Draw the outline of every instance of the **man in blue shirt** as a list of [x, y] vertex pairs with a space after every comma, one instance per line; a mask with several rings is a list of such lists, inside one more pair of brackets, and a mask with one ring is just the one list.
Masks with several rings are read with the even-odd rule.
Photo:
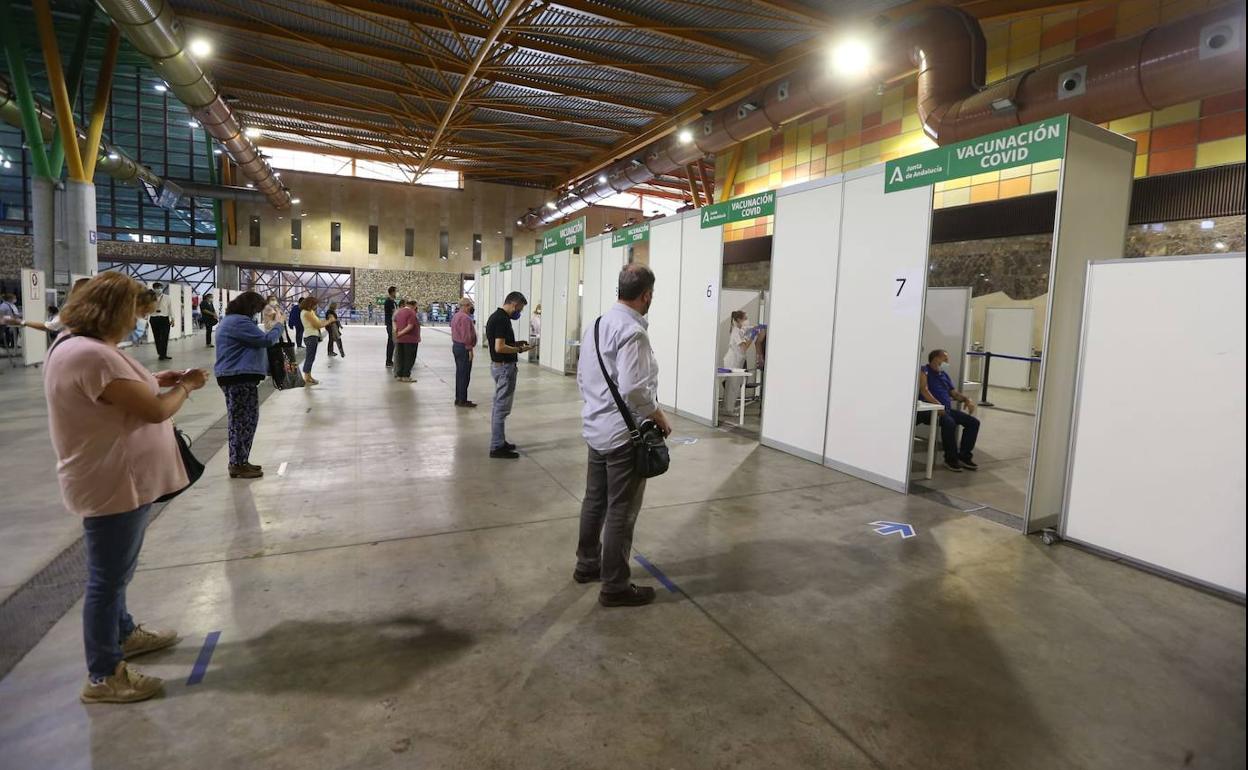
[[[947, 372], [949, 364], [949, 353], [940, 349], [929, 352], [927, 365], [922, 367], [919, 382], [921, 398], [926, 402], [942, 404], [943, 408], [939, 415], [946, 468], [954, 472], [960, 472], [964, 469], [975, 471], [978, 467], [973, 460], [973, 452], [981, 422], [973, 416], [976, 410], [974, 402], [956, 389]], [[954, 411], [953, 402], [959, 402], [965, 406], [965, 411]], [[963, 429], [960, 447], [957, 441], [957, 428], [960, 424]]]

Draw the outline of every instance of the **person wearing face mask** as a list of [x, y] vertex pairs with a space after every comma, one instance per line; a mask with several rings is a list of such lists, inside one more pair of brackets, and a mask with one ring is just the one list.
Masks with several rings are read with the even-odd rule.
[[[748, 331], [748, 316], [744, 311], [738, 310], [731, 313], [729, 344], [723, 359], [722, 366], [726, 369], [744, 370], [746, 364], [746, 353], [752, 341]], [[735, 414], [735, 400], [727, 395], [730, 382], [726, 380], [722, 386], [725, 393], [725, 406], [722, 411], [726, 416]]]
[[455, 390], [455, 406], [463, 408], [475, 408], [476, 404], [468, 399], [468, 391], [475, 348], [478, 340], [473, 317], [475, 309], [472, 298], [465, 297], [460, 300], [458, 310], [451, 320], [452, 349], [456, 367]]
[[520, 455], [516, 451], [516, 446], [506, 440], [505, 421], [512, 408], [518, 374], [518, 354], [527, 351], [530, 347], [527, 341], [519, 342], [515, 340], [512, 321], [519, 319], [528, 301], [522, 293], [513, 291], [507, 295], [502, 306], [491, 315], [486, 325], [486, 332], [492, 364], [491, 372], [495, 385], [492, 416], [492, 433], [489, 457], [497, 459], [518, 459]]
[[657, 401], [658, 367], [648, 336], [646, 316], [653, 299], [655, 276], [647, 267], [634, 263], [624, 266], [618, 278], [618, 301], [586, 329], [581, 343], [577, 379], [583, 403], [583, 436], [589, 448], [586, 490], [582, 504], [574, 580], [580, 584], [601, 580], [599, 603], [606, 607], [646, 605], [655, 599], [654, 588], [631, 585], [629, 563], [634, 528], [647, 482], [636, 469], [636, 457], [630, 431], [606, 378], [610, 377], [636, 426], [652, 420], [667, 437], [672, 429]]
[[[255, 479], [263, 477], [262, 466], [250, 463], [250, 453], [259, 418], [258, 386], [268, 374], [268, 348], [281, 340], [285, 320], [274, 302], [274, 314], [268, 318], [265, 299], [253, 290], [241, 293], [228, 303], [218, 329], [214, 376], [224, 395], [227, 408], [228, 474], [231, 479]], [[253, 319], [258, 314], [265, 318], [259, 325]]]
[[[973, 452], [981, 423], [974, 415], [976, 407], [973, 401], [956, 389], [948, 374], [949, 364], [948, 351], [937, 349], [928, 354], [928, 364], [922, 367], [919, 380], [921, 398], [926, 402], [941, 404], [943, 408], [939, 413], [945, 467], [954, 472], [960, 472], [964, 469], [975, 471], [979, 468], [973, 460]], [[956, 411], [953, 406], [955, 402], [964, 404], [966, 411]], [[957, 426], [962, 426], [962, 436], [960, 446], [957, 440]]]

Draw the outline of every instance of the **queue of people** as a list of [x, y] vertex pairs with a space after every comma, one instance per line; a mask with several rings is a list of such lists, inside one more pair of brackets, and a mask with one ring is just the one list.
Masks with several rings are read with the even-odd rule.
[[[82, 518], [88, 568], [83, 610], [84, 648], [88, 675], [80, 696], [84, 703], [130, 703], [158, 695], [164, 683], [129, 666], [135, 657], [178, 644], [176, 631], [150, 629], [133, 618], [126, 602], [126, 588], [133, 577], [152, 506], [184, 492], [193, 482], [173, 420], [210, 374], [197, 368], [151, 372], [121, 347], [145, 316], [161, 311], [163, 294], [121, 273], [107, 272], [76, 284], [58, 318], [64, 331], [48, 352], [44, 372], [51, 440], [58, 459], [58, 479], [66, 509]], [[582, 434], [588, 446], [588, 470], [573, 576], [577, 583], [601, 582], [599, 602], [608, 607], [645, 605], [656, 598], [653, 589], [632, 585], [628, 563], [633, 533], [646, 484], [637, 467], [629, 420], [654, 423], [665, 437], [671, 429], [657, 402], [657, 365], [648, 340], [645, 317], [654, 292], [654, 274], [642, 265], [627, 265], [619, 276], [619, 302], [585, 333], [578, 384], [584, 401]], [[278, 342], [290, 321], [275, 299], [247, 290], [230, 301], [219, 318], [207, 297], [200, 305], [201, 318], [212, 318], [216, 332], [214, 376], [225, 397], [228, 431], [228, 474], [231, 479], [259, 479], [264, 471], [250, 456], [259, 418], [259, 385], [269, 373], [267, 350]], [[528, 302], [522, 293], [511, 292], [485, 325], [494, 383], [490, 457], [512, 459], [520, 456], [506, 436], [506, 422], [516, 393], [518, 356], [530, 343], [515, 340], [513, 326]], [[466, 396], [476, 341], [473, 300], [463, 299], [452, 322], [456, 407], [475, 406]], [[397, 379], [408, 381], [419, 343], [420, 323], [414, 302], [396, 301], [392, 331]], [[303, 369], [308, 382], [322, 331], [339, 325], [333, 306], [324, 320], [315, 314], [315, 298], [298, 302], [307, 353]]]

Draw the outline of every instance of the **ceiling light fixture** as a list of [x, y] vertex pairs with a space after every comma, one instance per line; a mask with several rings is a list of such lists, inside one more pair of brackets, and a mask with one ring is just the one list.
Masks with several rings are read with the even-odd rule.
[[870, 49], [863, 40], [855, 38], [848, 38], [837, 44], [832, 50], [831, 59], [834, 72], [841, 77], [854, 78], [859, 78], [865, 75], [868, 69], [872, 58]]
[[298, 198], [292, 198], [290, 202], [293, 204], [299, 204], [302, 200]]
[[601, 184], [605, 184], [608, 182], [608, 178], [606, 174], [601, 174], [597, 177], [597, 181]]
[[108, 158], [111, 160], [118, 160], [120, 159], [120, 155], [115, 152], [111, 152], [113, 153], [109, 153]]
[[679, 131], [677, 135], [677, 139], [680, 144], [690, 144], [693, 140], [693, 134], [691, 130], [687, 128], [684, 128]]
[[547, 208], [553, 210], [557, 209], [557, 204], [553, 201], [551, 201], [546, 204]]
[[251, 139], [255, 139], [261, 137], [264, 132], [262, 128], [256, 127], [248, 127], [244, 132], [247, 137]]
[[189, 122], [188, 120], [188, 125], [192, 128], [199, 128], [199, 124], [198, 122], [194, 120], [190, 120]]
[[158, 92], [163, 93], [167, 92], [168, 88], [164, 83], [159, 83], [154, 86], [154, 90]]
[[205, 38], [196, 38], [189, 43], [189, 50], [192, 56], [198, 58], [209, 57], [212, 53], [212, 46]]

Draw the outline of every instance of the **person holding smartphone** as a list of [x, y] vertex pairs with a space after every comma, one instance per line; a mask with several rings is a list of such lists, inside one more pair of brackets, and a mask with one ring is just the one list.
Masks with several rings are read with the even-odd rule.
[[161, 692], [163, 682], [128, 667], [130, 658], [177, 644], [177, 632], [150, 630], [135, 622], [126, 605], [126, 588], [134, 574], [152, 502], [188, 487], [189, 481], [171, 419], [206, 381], [208, 372], [198, 369], [153, 373], [117, 346], [135, 326], [140, 298], [146, 290], [142, 284], [120, 273], [107, 271], [89, 280], [66, 304], [61, 315], [67, 330], [48, 352], [44, 367], [44, 384], [51, 441], [58, 460], [58, 479], [66, 509], [82, 517], [88, 574], [83, 607], [83, 634], [88, 676], [80, 697], [84, 703], [128, 703], [147, 699]]
[[512, 321], [519, 319], [528, 301], [522, 293], [513, 291], [507, 295], [502, 306], [491, 315], [486, 324], [486, 334], [491, 362], [491, 372], [495, 385], [491, 423], [492, 432], [489, 456], [496, 459], [519, 459], [517, 447], [506, 440], [505, 422], [512, 409], [518, 374], [518, 354], [526, 351], [531, 347], [527, 341], [519, 342], [515, 340]]

